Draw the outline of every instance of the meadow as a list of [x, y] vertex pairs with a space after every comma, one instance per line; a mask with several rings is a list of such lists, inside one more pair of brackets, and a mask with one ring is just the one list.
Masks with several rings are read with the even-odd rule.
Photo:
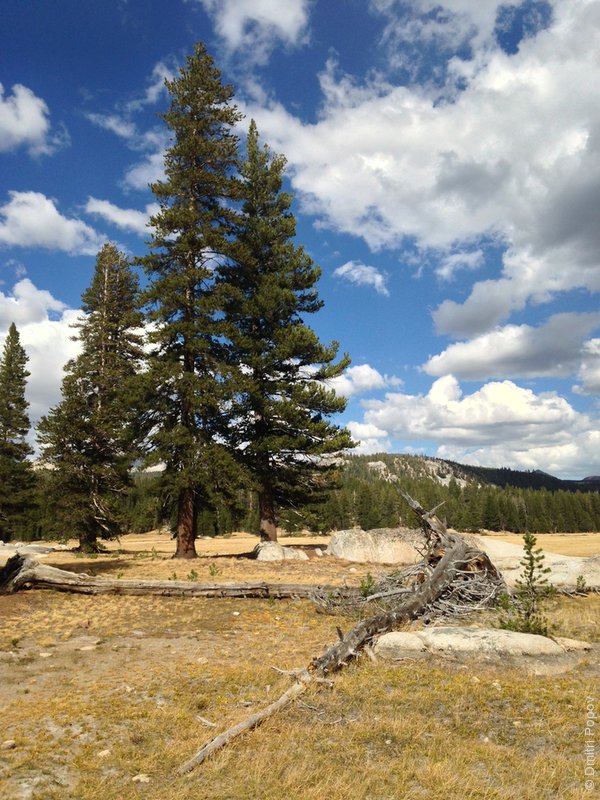
[[[531, 665], [445, 659], [376, 664], [363, 656], [336, 677], [333, 687], [313, 687], [292, 706], [228, 747], [187, 776], [176, 777], [177, 768], [212, 736], [274, 700], [290, 685], [290, 678], [273, 670], [303, 667], [336, 638], [336, 625], [346, 630], [354, 621], [321, 613], [308, 601], [106, 596], [92, 597], [37, 590], [0, 596], [0, 742], [14, 740], [15, 747], [0, 750], [0, 796], [8, 800], [165, 800], [209, 798], [284, 800], [328, 800], [332, 796], [362, 800], [540, 800], [547, 797], [577, 800], [594, 796], [585, 786], [583, 730], [587, 696], [598, 697], [600, 596], [556, 597], [547, 612], [559, 635], [585, 639], [598, 645], [576, 668], [563, 674]], [[297, 537], [283, 542], [307, 548], [309, 561], [268, 563], [244, 559], [257, 540], [244, 534], [198, 542], [199, 560], [173, 561], [174, 543], [166, 533], [154, 532], [108, 544], [107, 553], [81, 558], [69, 550], [49, 555], [44, 562], [63, 568], [100, 575], [224, 581], [253, 580], [358, 585], [369, 572], [376, 575], [382, 568], [316, 556], [314, 548], [327, 546], [324, 537]], [[553, 535], [550, 548], [543, 536], [538, 538], [546, 549], [576, 555], [600, 554], [600, 534]], [[491, 621], [489, 612], [472, 624]]]

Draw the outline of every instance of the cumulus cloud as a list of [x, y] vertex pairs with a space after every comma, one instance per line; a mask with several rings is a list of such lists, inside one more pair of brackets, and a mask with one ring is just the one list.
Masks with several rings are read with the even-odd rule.
[[0, 152], [10, 151], [22, 146], [26, 146], [32, 156], [50, 154], [69, 140], [66, 131], [52, 135], [49, 117], [49, 109], [44, 100], [36, 96], [32, 90], [20, 84], [15, 84], [12, 88], [12, 93], [5, 96], [3, 86], [0, 82]]
[[353, 449], [352, 453], [363, 454], [370, 454], [380, 452], [389, 452], [392, 446], [391, 442], [386, 432], [370, 424], [351, 421], [346, 426], [349, 430], [354, 441], [357, 442], [357, 447]]
[[[600, 228], [595, 211], [600, 201], [600, 116], [597, 99], [599, 68], [596, 55], [600, 48], [600, 2], [596, 0], [554, 0], [552, 22], [520, 42], [519, 50], [511, 55], [492, 43], [471, 59], [453, 58], [452, 69], [463, 83], [442, 87], [395, 85], [388, 78], [363, 82], [335, 73], [330, 64], [322, 76], [323, 104], [319, 119], [306, 123], [278, 103], [247, 105], [247, 110], [276, 150], [287, 153], [293, 185], [304, 209], [332, 229], [362, 236], [372, 249], [401, 247], [408, 240], [423, 250], [450, 254], [474, 250], [483, 236], [505, 251], [501, 276], [476, 283], [466, 302], [449, 300], [438, 308], [434, 317], [439, 331], [460, 337], [483, 333], [530, 303], [546, 303], [559, 293], [579, 288], [600, 291]], [[488, 36], [498, 3], [465, 3], [435, 4], [480, 17], [473, 25]], [[448, 261], [445, 269], [449, 274], [458, 264]]]
[[84, 210], [89, 214], [98, 216], [113, 224], [123, 230], [130, 231], [138, 234], [144, 236], [149, 233], [149, 218], [154, 215], [159, 211], [159, 205], [155, 203], [147, 205], [145, 211], [141, 211], [133, 209], [123, 209], [108, 201], [99, 199], [93, 197], [89, 197]]
[[[526, 378], [555, 376], [562, 377], [574, 374], [579, 370], [583, 358], [590, 355], [589, 346], [583, 341], [592, 331], [600, 326], [600, 314], [588, 313], [561, 313], [553, 316], [544, 324], [537, 327], [526, 325], [508, 325], [476, 337], [469, 341], [452, 344], [440, 354], [431, 357], [423, 367], [425, 372], [433, 376], [452, 374], [459, 378], [475, 380], [515, 377]], [[582, 379], [589, 388], [591, 382], [582, 375]]]
[[10, 200], [0, 208], [0, 245], [12, 247], [37, 247], [64, 251], [71, 254], [94, 255], [106, 239], [80, 219], [64, 217], [58, 210], [53, 200], [38, 192], [28, 191], [23, 192], [13, 191], [9, 193]]
[[466, 270], [471, 271], [479, 268], [484, 262], [484, 252], [480, 249], [469, 251], [461, 251], [454, 253], [448, 253], [441, 258], [435, 270], [438, 277], [445, 281], [450, 281], [455, 277], [456, 273], [462, 270]]
[[376, 292], [385, 296], [389, 296], [389, 291], [386, 285], [386, 276], [381, 273], [376, 267], [364, 264], [358, 261], [349, 261], [334, 270], [334, 276], [341, 278], [359, 286], [369, 286], [375, 289]]
[[27, 367], [30, 373], [27, 385], [26, 396], [30, 406], [29, 412], [32, 423], [36, 423], [60, 398], [60, 389], [65, 363], [79, 353], [79, 343], [72, 340], [73, 332], [72, 326], [81, 312], [69, 308], [49, 292], [38, 288], [27, 278], [15, 284], [11, 293], [0, 292], [0, 349], [3, 345], [6, 333], [12, 321], [19, 329], [20, 339], [29, 359]]
[[216, 31], [230, 51], [241, 50], [256, 63], [265, 63], [273, 47], [279, 42], [289, 45], [297, 45], [305, 41], [310, 5], [309, 0], [287, 0], [283, 3], [278, 0], [199, 0], [212, 20]]
[[379, 371], [367, 364], [350, 366], [343, 374], [336, 378], [331, 379], [327, 381], [327, 385], [336, 391], [336, 393], [347, 398], [394, 386], [401, 385], [401, 380], [393, 376], [382, 375]]
[[580, 383], [573, 387], [573, 391], [577, 394], [585, 394], [600, 395], [600, 339], [596, 338], [585, 343], [583, 347], [581, 361], [577, 376]]
[[539, 468], [566, 477], [584, 476], [598, 469], [600, 460], [598, 420], [577, 412], [565, 399], [554, 392], [536, 394], [533, 390], [520, 387], [511, 381], [491, 382], [470, 394], [464, 396], [456, 377], [446, 376], [435, 381], [427, 395], [410, 395], [397, 392], [387, 394], [383, 400], [364, 400], [364, 423], [373, 426], [387, 436], [403, 444], [439, 441], [445, 443], [436, 450], [437, 456], [469, 463], [509, 466], [521, 469]]

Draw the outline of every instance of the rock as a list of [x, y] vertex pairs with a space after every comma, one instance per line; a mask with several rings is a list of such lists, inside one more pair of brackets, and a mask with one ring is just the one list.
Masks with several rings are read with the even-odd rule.
[[554, 637], [555, 641], [562, 647], [565, 652], [586, 652], [592, 650], [592, 645], [589, 643], [584, 641], [571, 639], [564, 637]]
[[148, 775], [140, 773], [132, 778], [132, 782], [143, 783], [148, 783], [150, 782], [150, 778]]
[[308, 560], [308, 556], [304, 551], [289, 547], [285, 547], [276, 542], [266, 541], [258, 543], [253, 551], [252, 556], [260, 561], [302, 560]]
[[560, 655], [564, 652], [562, 648], [552, 640], [546, 637], [498, 629], [479, 629], [462, 627], [444, 628], [440, 627], [428, 629], [419, 633], [431, 653], [458, 653], [491, 654], [502, 656], [537, 656]]
[[314, 550], [315, 555], [318, 557], [323, 557], [324, 554], [321, 548], [317, 547]]
[[345, 560], [368, 563], [409, 564], [417, 563], [421, 557], [414, 546], [422, 539], [420, 530], [404, 528], [383, 528], [366, 531], [359, 529], [354, 529], [339, 531], [332, 536], [326, 553]]
[[[437, 627], [414, 632], [393, 632], [382, 635], [375, 644], [374, 651], [384, 659], [392, 660], [406, 658], [422, 657], [428, 654], [444, 655], [495, 656], [499, 658], [510, 656], [544, 657], [553, 656], [563, 656], [569, 648], [546, 637], [498, 629], [483, 629], [463, 627]], [[583, 648], [584, 643], [577, 643]]]
[[405, 658], [414, 658], [426, 656], [428, 652], [424, 642], [417, 634], [408, 632], [390, 632], [379, 637], [373, 648], [375, 655], [381, 656], [385, 660], [395, 660]]
[[16, 741], [12, 739], [10, 739], [3, 741], [0, 745], [0, 750], [11, 750], [16, 748]]
[[109, 756], [111, 751], [109, 750], [111, 749], [106, 749], [97, 753], [97, 757], [100, 758], [105, 758]]
[[[584, 578], [586, 586], [591, 589], [600, 589], [600, 555], [587, 558], [561, 555], [550, 552], [544, 552], [545, 557], [544, 566], [550, 567], [551, 573], [547, 576], [550, 583], [558, 588], [576, 588], [579, 575]], [[523, 548], [518, 545], [496, 540], [483, 536], [471, 536], [476, 545], [489, 555], [490, 559], [501, 572], [508, 586], [514, 586], [522, 571], [521, 562], [524, 555]]]

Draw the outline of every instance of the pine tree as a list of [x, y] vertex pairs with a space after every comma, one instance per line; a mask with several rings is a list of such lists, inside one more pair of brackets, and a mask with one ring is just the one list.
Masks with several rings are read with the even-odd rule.
[[554, 590], [547, 577], [552, 570], [544, 565], [545, 557], [541, 548], [536, 547], [537, 539], [532, 533], [524, 533], [523, 538], [523, 547], [524, 555], [520, 563], [522, 568], [521, 576], [515, 581], [515, 589], [512, 596], [503, 595], [501, 599], [501, 606], [504, 612], [501, 616], [499, 623], [502, 628], [515, 631], [543, 635], [548, 635], [548, 623], [542, 612], [541, 607], [543, 600], [552, 595]]
[[121, 534], [120, 498], [130, 484], [130, 472], [135, 454], [135, 419], [134, 387], [142, 358], [141, 338], [138, 331], [143, 319], [137, 308], [139, 283], [128, 262], [113, 244], [106, 244], [98, 254], [92, 283], [82, 296], [82, 306], [85, 316], [77, 326], [82, 349], [80, 355], [65, 366], [61, 402], [40, 422], [39, 433], [43, 460], [51, 469], [53, 532], [63, 536], [78, 536], [81, 551], [98, 550], [98, 538], [111, 538]]
[[16, 536], [27, 536], [27, 528], [28, 518], [33, 504], [34, 478], [27, 456], [32, 453], [32, 449], [26, 440], [30, 427], [28, 412], [28, 404], [25, 398], [26, 381], [30, 373], [26, 370], [27, 356], [21, 344], [18, 330], [13, 322], [7, 334], [0, 362], [0, 541], [7, 541]]
[[228, 249], [235, 214], [231, 206], [236, 194], [237, 139], [232, 129], [242, 116], [232, 104], [232, 87], [221, 84], [221, 76], [203, 45], [199, 43], [176, 79], [165, 82], [171, 96], [170, 110], [163, 116], [174, 137], [165, 157], [165, 179], [150, 186], [162, 206], [151, 221], [155, 231], [150, 243], [151, 253], [141, 260], [151, 282], [146, 293], [149, 317], [155, 328], [150, 338], [154, 346], [147, 380], [152, 392], [148, 416], [151, 429], [149, 461], [164, 463], [163, 484], [175, 507], [177, 546], [175, 557], [196, 558], [194, 541], [199, 517], [216, 502], [217, 493], [230, 488], [230, 462], [224, 449], [215, 443], [215, 429], [228, 395], [227, 375], [223, 369], [218, 296], [214, 289], [214, 269]]
[[240, 168], [243, 205], [233, 251], [234, 261], [221, 264], [219, 270], [219, 286], [224, 296], [225, 333], [229, 342], [228, 355], [230, 366], [238, 369], [238, 391], [229, 412], [229, 426], [224, 433], [232, 449], [249, 472], [258, 493], [261, 538], [276, 540], [276, 509], [317, 498], [329, 485], [328, 475], [335, 467], [323, 457], [352, 446], [349, 433], [331, 423], [327, 418], [345, 408], [345, 400], [326, 387], [327, 381], [341, 374], [350, 361], [346, 356], [336, 364], [337, 342], [325, 347], [304, 320], [305, 315], [314, 313], [322, 307], [316, 287], [321, 272], [301, 247], [294, 245], [295, 220], [290, 210], [292, 197], [281, 189], [285, 159], [260, 146], [256, 125], [252, 121], [248, 134], [245, 161]]

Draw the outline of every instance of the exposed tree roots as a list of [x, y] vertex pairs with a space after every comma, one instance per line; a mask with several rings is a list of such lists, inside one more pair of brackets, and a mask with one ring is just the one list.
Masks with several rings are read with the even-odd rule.
[[[363, 620], [345, 635], [338, 629], [338, 641], [326, 649], [322, 655], [313, 659], [307, 668], [294, 671], [296, 682], [278, 700], [209, 741], [188, 761], [179, 770], [179, 774], [186, 773], [238, 736], [253, 728], [289, 704], [300, 695], [314, 682], [329, 682], [326, 678], [342, 668], [362, 650], [367, 650], [374, 638], [402, 623], [421, 617], [431, 620], [436, 616], [445, 616], [463, 612], [467, 608], [479, 607], [484, 603], [490, 603], [506, 590], [502, 577], [486, 555], [457, 534], [450, 534], [433, 512], [427, 512], [408, 495], [402, 495], [420, 518], [425, 537], [424, 559], [417, 567], [401, 572], [400, 586], [380, 591], [377, 600], [386, 602], [388, 608], [375, 615]], [[338, 610], [343, 599], [330, 593], [316, 593], [315, 597], [321, 607], [328, 607], [329, 598], [335, 598], [331, 606]], [[354, 610], [359, 601], [356, 596], [350, 602]]]
[[338, 640], [304, 668], [293, 672], [296, 682], [273, 703], [210, 740], [189, 760], [179, 768], [179, 774], [186, 773], [238, 736], [250, 730], [287, 706], [316, 682], [332, 683], [328, 678], [369, 647], [374, 638], [405, 622], [419, 618], [427, 621], [455, 616], [492, 603], [506, 588], [502, 577], [485, 553], [461, 536], [449, 532], [433, 511], [427, 513], [418, 502], [403, 493], [406, 501], [420, 518], [424, 537], [421, 563], [392, 573], [363, 597], [355, 590], [309, 586], [300, 584], [230, 583], [199, 584], [194, 582], [139, 580], [116, 580], [72, 573], [42, 564], [28, 556], [17, 554], [0, 571], [0, 592], [14, 592], [27, 587], [90, 594], [160, 595], [185, 597], [310, 598], [326, 610], [363, 610], [376, 606], [377, 613], [362, 620], [345, 635], [338, 629]]

